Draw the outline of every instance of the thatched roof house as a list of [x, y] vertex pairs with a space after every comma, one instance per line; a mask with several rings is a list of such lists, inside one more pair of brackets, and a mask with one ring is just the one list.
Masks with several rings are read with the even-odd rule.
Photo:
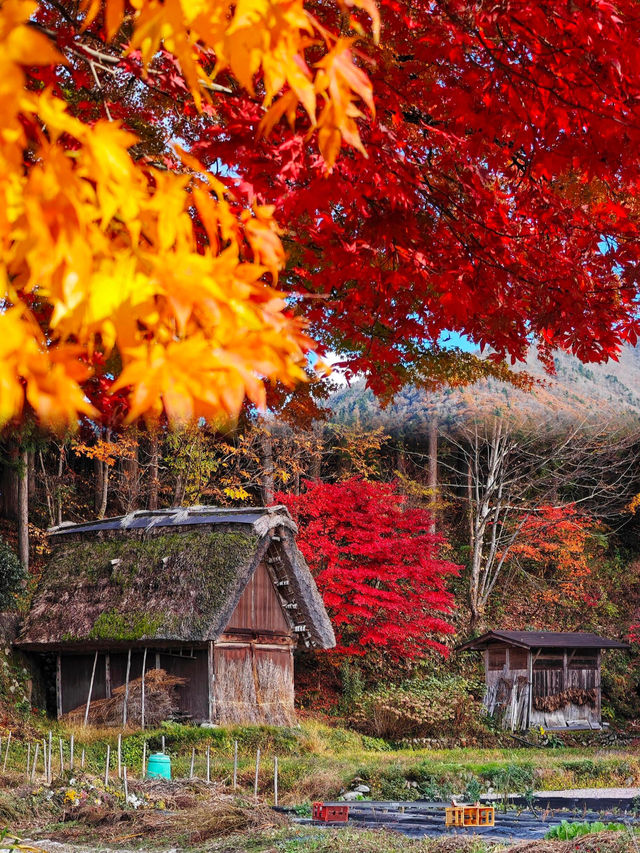
[[591, 633], [577, 632], [524, 631], [493, 630], [459, 646], [457, 650], [480, 650], [484, 657], [486, 686], [485, 705], [489, 713], [499, 718], [503, 727], [513, 730], [541, 726], [546, 729], [587, 728], [601, 728], [601, 653], [603, 649], [629, 649], [627, 644]]
[[136, 512], [129, 515], [80, 524], [65, 524], [51, 530], [52, 555], [16, 644], [26, 652], [57, 654], [57, 706], [59, 715], [87, 702], [92, 676], [91, 700], [108, 698], [117, 687], [155, 667], [189, 680], [180, 692], [182, 715], [196, 720], [289, 722], [293, 714], [293, 648], [299, 641], [310, 647], [329, 648], [335, 644], [334, 634], [316, 585], [295, 542], [296, 526], [283, 506], [269, 508], [231, 509], [200, 507]]

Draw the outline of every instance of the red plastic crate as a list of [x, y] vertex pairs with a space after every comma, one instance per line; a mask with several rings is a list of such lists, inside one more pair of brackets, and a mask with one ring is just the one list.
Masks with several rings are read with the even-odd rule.
[[348, 805], [326, 805], [322, 802], [314, 802], [312, 805], [312, 816], [313, 820], [329, 822], [348, 822], [349, 809]]

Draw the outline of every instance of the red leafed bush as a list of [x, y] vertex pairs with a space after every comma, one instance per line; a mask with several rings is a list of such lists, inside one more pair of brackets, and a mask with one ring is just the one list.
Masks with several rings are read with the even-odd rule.
[[395, 657], [421, 658], [432, 648], [446, 654], [442, 638], [455, 630], [446, 617], [453, 611], [453, 598], [447, 587], [448, 578], [458, 572], [458, 566], [438, 556], [444, 539], [430, 532], [431, 516], [426, 510], [406, 507], [406, 499], [397, 492], [394, 485], [352, 479], [336, 484], [308, 482], [302, 495], [278, 494], [276, 500], [286, 505], [299, 525], [298, 544], [313, 573], [336, 631], [338, 653], [362, 654], [371, 648], [382, 648]]

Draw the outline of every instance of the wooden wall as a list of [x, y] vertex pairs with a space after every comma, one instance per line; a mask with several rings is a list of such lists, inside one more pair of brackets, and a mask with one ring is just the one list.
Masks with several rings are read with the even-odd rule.
[[284, 635], [290, 634], [291, 628], [265, 564], [261, 561], [242, 595], [234, 612], [224, 632], [233, 632], [239, 630], [247, 630], [265, 632], [272, 632]]
[[[486, 686], [485, 705], [489, 713], [501, 715], [503, 727], [512, 729], [541, 726], [546, 729], [563, 728], [575, 723], [597, 727], [600, 723], [601, 696], [600, 691], [600, 655], [597, 649], [554, 649], [528, 650], [495, 643], [489, 644], [484, 654]], [[567, 701], [560, 707], [536, 708], [536, 701], [556, 696], [572, 689], [583, 691], [594, 691], [596, 701], [579, 704]]]

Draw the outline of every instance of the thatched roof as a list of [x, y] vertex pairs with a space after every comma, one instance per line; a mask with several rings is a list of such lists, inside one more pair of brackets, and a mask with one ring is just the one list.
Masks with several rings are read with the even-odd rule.
[[308, 644], [327, 649], [335, 644], [333, 631], [313, 578], [295, 542], [296, 527], [284, 506], [243, 510], [227, 510], [214, 507], [183, 508], [153, 512], [136, 512], [126, 516], [73, 525], [66, 524], [50, 530], [52, 554], [16, 644], [25, 649], [40, 650], [71, 648], [93, 649], [126, 645], [198, 643], [217, 639], [226, 627], [242, 593], [261, 560], [269, 553], [271, 569], [275, 565], [280, 577], [287, 579], [286, 594], [297, 603], [295, 632]]

